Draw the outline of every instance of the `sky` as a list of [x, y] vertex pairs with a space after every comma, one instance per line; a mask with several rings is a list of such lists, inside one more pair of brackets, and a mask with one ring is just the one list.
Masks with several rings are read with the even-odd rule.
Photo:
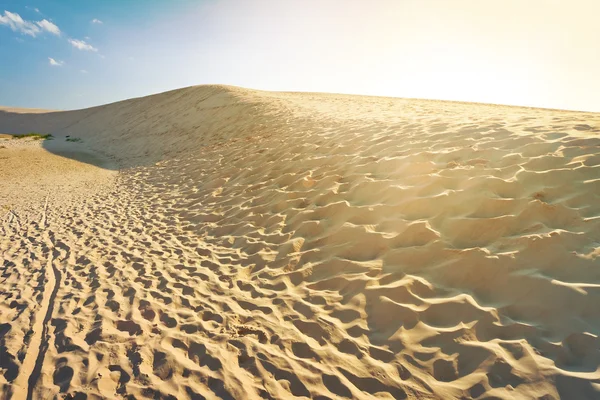
[[199, 84], [226, 84], [264, 90], [342, 93], [468, 101], [600, 112], [600, 0], [194, 0], [114, 0], [92, 1], [70, 0], [0, 0], [0, 106], [58, 109], [77, 109]]

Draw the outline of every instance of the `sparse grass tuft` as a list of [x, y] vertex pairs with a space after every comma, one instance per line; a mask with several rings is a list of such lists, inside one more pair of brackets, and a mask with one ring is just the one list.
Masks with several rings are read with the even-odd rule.
[[29, 132], [31, 133], [17, 135], [13, 135], [13, 138], [18, 139], [28, 138], [29, 137], [35, 140], [50, 140], [54, 137], [53, 136], [52, 134], [44, 134], [33, 132]]
[[79, 138], [74, 137], [76, 138], [67, 137], [66, 140], [68, 142], [81, 142], [82, 140], [83, 139]]

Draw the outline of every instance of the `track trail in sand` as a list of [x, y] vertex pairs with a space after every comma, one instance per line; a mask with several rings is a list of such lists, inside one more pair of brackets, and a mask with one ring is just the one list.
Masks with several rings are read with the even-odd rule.
[[[60, 273], [53, 263], [54, 259], [52, 254], [50, 253], [44, 269], [44, 279], [43, 298], [39, 310], [34, 318], [35, 322], [32, 328], [33, 333], [18, 376], [15, 381], [16, 389], [13, 399], [31, 399], [38, 379], [41, 373], [45, 354], [48, 347], [50, 339], [49, 330], [49, 324], [54, 307], [54, 303], [59, 287], [60, 279]], [[39, 227], [43, 232], [44, 242], [48, 249], [53, 250], [54, 247], [50, 235], [46, 230], [48, 200], [47, 197], [45, 203]]]

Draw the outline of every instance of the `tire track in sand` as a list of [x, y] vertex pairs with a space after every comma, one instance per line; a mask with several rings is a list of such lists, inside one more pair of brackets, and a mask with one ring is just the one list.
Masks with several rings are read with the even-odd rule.
[[[34, 324], [32, 328], [33, 335], [18, 376], [15, 381], [16, 390], [12, 398], [16, 400], [26, 399], [29, 400], [33, 398], [33, 392], [41, 374], [45, 356], [50, 341], [49, 328], [49, 324], [53, 311], [61, 277], [61, 273], [54, 263], [55, 257], [58, 253], [55, 248], [52, 238], [51, 231], [46, 230], [47, 216], [48, 198], [46, 198], [44, 209], [40, 222], [40, 228], [44, 230], [44, 240], [47, 244], [48, 258], [45, 268], [46, 283], [45, 284], [43, 298]], [[39, 317], [44, 316], [43, 320]]]

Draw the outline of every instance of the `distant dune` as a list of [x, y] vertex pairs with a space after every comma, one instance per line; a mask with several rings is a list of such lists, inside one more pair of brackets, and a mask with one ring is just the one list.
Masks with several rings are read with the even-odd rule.
[[600, 114], [449, 102], [325, 94], [264, 92], [225, 86], [197, 86], [77, 111], [51, 112], [0, 108], [0, 133], [52, 133], [53, 140], [0, 138], [0, 398], [145, 398], [149, 399], [370, 398], [489, 398], [592, 399], [600, 396]]

